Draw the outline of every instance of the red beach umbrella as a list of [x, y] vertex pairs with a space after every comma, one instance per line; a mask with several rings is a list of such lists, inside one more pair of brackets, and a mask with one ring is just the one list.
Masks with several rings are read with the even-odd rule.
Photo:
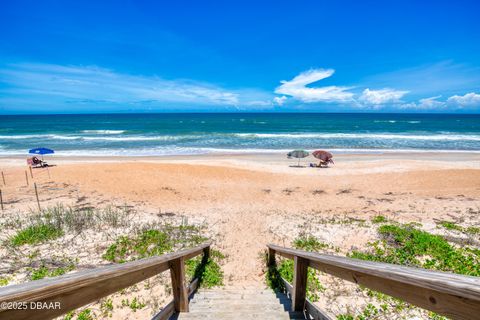
[[324, 150], [317, 150], [311, 153], [316, 158], [320, 160], [322, 162], [326, 164], [331, 163], [333, 164], [334, 163], [332, 157], [333, 159], [333, 155], [331, 153]]

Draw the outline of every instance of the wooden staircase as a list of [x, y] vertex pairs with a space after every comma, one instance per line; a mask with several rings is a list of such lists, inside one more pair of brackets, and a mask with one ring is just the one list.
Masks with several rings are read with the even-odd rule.
[[[380, 292], [453, 319], [465, 320], [480, 319], [480, 277], [474, 277], [383, 263], [360, 260], [281, 247], [276, 245], [268, 245], [268, 267], [269, 277], [282, 284], [288, 296], [260, 287], [236, 287], [212, 289], [199, 289], [201, 276], [186, 282], [185, 261], [203, 254], [202, 265], [208, 261], [211, 242], [207, 242], [193, 248], [135, 261], [101, 267], [69, 274], [49, 279], [44, 279], [0, 288], [0, 301], [4, 307], [0, 308], [0, 320], [43, 320], [52, 319], [145, 280], [162, 272], [170, 271], [173, 299], [153, 316], [151, 320], [182, 319], [226, 319], [263, 319], [307, 319], [328, 320], [335, 319], [306, 298], [308, 267], [325, 273]], [[289, 283], [280, 276], [276, 267], [276, 256], [280, 256], [284, 259], [294, 259], [293, 282]], [[43, 308], [29, 307], [33, 303], [50, 304], [54, 303], [59, 304], [60, 308]]]
[[253, 319], [273, 320], [294, 319], [306, 319], [302, 312], [291, 312], [291, 301], [286, 295], [279, 293], [274, 293], [271, 289], [255, 288], [251, 287], [247, 288], [229, 287], [231, 288], [205, 289], [200, 289], [192, 298], [189, 305], [190, 309], [188, 313], [176, 313], [169, 319], [184, 319], [201, 320], [216, 319], [220, 320]]

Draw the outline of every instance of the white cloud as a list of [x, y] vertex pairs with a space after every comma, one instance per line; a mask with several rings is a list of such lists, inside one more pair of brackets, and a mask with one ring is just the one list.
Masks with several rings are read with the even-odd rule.
[[101, 68], [88, 66], [66, 66], [46, 64], [15, 64], [0, 69], [0, 83], [8, 84], [1, 91], [11, 101], [17, 100], [19, 104], [26, 104], [25, 100], [28, 96], [34, 102], [43, 101], [47, 104], [60, 106], [66, 104], [85, 104], [101, 105], [138, 107], [169, 106], [192, 108], [198, 107], [235, 108], [243, 106], [272, 106], [272, 94], [254, 89], [229, 90], [209, 83], [183, 79], [179, 80], [169, 80], [154, 76], [132, 75]]
[[418, 109], [431, 110], [439, 109], [445, 107], [446, 103], [443, 101], [436, 100], [442, 96], [435, 96], [433, 97], [421, 99], [419, 100]]
[[361, 102], [366, 103], [377, 105], [385, 104], [390, 103], [398, 103], [403, 96], [409, 92], [407, 91], [403, 91], [392, 89], [387, 88], [378, 90], [371, 90], [367, 88], [363, 92], [359, 99]]
[[410, 90], [417, 95], [426, 97], [441, 94], [450, 96], [454, 92], [471, 92], [477, 90], [480, 82], [480, 67], [463, 64], [454, 63], [451, 61], [443, 61], [433, 64], [428, 64], [384, 73], [374, 74], [362, 79], [361, 82], [366, 87], [377, 87], [394, 88], [398, 87]]
[[313, 69], [301, 73], [289, 81], [281, 81], [281, 85], [275, 89], [275, 93], [291, 96], [304, 102], [343, 102], [350, 101], [353, 97], [353, 93], [347, 91], [349, 87], [332, 86], [320, 87], [306, 87], [308, 85], [329, 77], [333, 75], [334, 71], [333, 69]]
[[281, 106], [285, 103], [288, 98], [286, 96], [282, 96], [280, 97], [274, 97], [273, 99], [273, 103], [277, 105]]
[[450, 105], [461, 107], [480, 107], [480, 94], [479, 94], [472, 92], [466, 94], [462, 96], [456, 95], [452, 96], [447, 99], [447, 103]]
[[443, 101], [436, 100], [442, 96], [433, 96], [435, 97], [424, 98], [419, 100], [418, 103], [414, 102], [406, 103], [399, 106], [402, 109], [429, 110], [432, 111], [438, 111], [443, 109], [446, 107], [446, 103]]

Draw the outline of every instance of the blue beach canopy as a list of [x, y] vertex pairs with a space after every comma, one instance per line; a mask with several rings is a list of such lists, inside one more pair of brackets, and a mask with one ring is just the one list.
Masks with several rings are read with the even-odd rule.
[[47, 154], [53, 154], [54, 152], [54, 150], [46, 148], [36, 148], [29, 150], [29, 153], [32, 154], [44, 155]]

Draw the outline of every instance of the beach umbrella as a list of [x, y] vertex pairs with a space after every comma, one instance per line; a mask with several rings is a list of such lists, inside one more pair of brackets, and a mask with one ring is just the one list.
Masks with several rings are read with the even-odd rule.
[[316, 158], [328, 164], [329, 162], [333, 163], [333, 159], [332, 161], [333, 156], [331, 153], [323, 150], [317, 150], [312, 152], [312, 155]]
[[42, 155], [42, 161], [43, 159], [43, 155], [48, 154], [54, 154], [54, 150], [41, 147], [43, 148], [37, 148], [31, 149], [30, 148], [29, 153], [32, 154]]
[[298, 150], [294, 150], [288, 153], [287, 156], [289, 158], [297, 158], [298, 160], [298, 167], [300, 163], [300, 159], [303, 158], [307, 157], [309, 154], [309, 152], [305, 150], [301, 149], [296, 149]]

